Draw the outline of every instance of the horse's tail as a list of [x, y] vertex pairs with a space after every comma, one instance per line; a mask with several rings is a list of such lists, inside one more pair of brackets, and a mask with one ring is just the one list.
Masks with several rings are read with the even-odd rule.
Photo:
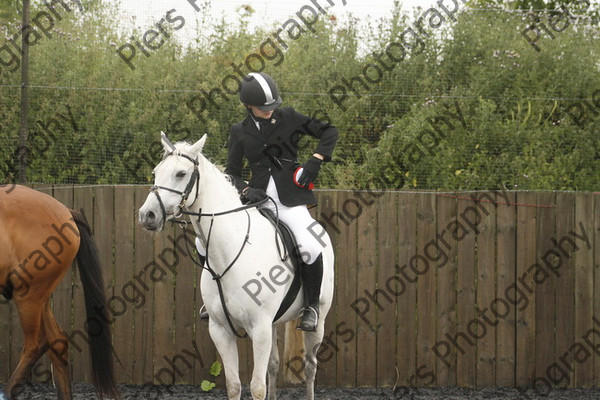
[[113, 365], [113, 350], [111, 342], [111, 334], [106, 311], [106, 300], [104, 290], [104, 282], [102, 274], [102, 269], [97, 248], [93, 239], [89, 225], [79, 213], [71, 210], [72, 215], [80, 233], [80, 246], [76, 258], [81, 281], [83, 286], [87, 318], [86, 325], [89, 347], [91, 355], [92, 382], [100, 399], [107, 397], [122, 399], [116, 386]]
[[304, 365], [304, 357], [306, 353], [305, 349], [304, 332], [295, 328], [296, 322], [297, 321], [293, 320], [285, 323], [284, 350], [283, 358], [284, 362], [284, 377], [285, 381], [294, 384], [301, 383], [305, 378], [304, 369], [303, 367], [299, 373], [296, 371], [292, 371], [291, 365], [293, 365], [293, 360], [302, 360], [302, 365]]

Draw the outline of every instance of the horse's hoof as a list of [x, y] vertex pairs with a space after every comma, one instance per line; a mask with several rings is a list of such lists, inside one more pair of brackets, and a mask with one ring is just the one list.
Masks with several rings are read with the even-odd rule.
[[4, 393], [6, 392], [0, 391], [0, 400], [10, 400], [10, 398]]

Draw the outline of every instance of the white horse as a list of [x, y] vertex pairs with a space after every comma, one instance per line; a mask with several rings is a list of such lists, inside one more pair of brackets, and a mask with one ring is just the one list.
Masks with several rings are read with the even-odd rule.
[[[277, 248], [273, 225], [254, 208], [244, 208], [237, 191], [226, 175], [201, 154], [207, 135], [192, 145], [185, 143], [172, 144], [163, 133], [161, 140], [166, 153], [154, 170], [155, 184], [139, 212], [139, 220], [146, 229], [153, 231], [162, 230], [166, 221], [176, 218], [183, 213], [188, 214], [196, 232], [207, 249], [206, 266], [214, 272], [203, 270], [201, 282], [202, 297], [209, 315], [209, 333], [223, 361], [229, 399], [241, 399], [237, 342], [238, 331], [243, 328], [252, 341], [254, 366], [250, 387], [253, 399], [265, 399], [267, 392], [266, 378], [268, 373], [268, 387], [269, 399], [276, 400], [276, 385], [279, 366], [276, 325], [295, 319], [304, 305], [303, 290], [299, 292], [289, 309], [275, 322], [274, 318], [293, 281], [290, 270], [282, 261]], [[292, 322], [288, 323], [285, 338], [286, 355], [291, 353], [294, 345], [299, 355], [304, 333], [304, 365], [308, 399], [314, 399], [314, 384], [317, 366], [316, 354], [324, 335], [324, 321], [332, 302], [334, 286], [334, 253], [329, 237], [324, 230], [320, 238], [325, 244], [323, 252], [323, 276], [319, 308], [320, 317], [316, 332], [302, 332], [291, 328]]]

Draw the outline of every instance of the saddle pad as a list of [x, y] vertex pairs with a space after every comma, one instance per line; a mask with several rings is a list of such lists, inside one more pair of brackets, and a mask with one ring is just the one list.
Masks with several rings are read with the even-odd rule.
[[300, 290], [301, 282], [299, 269], [302, 262], [301, 258], [295, 238], [289, 227], [280, 220], [276, 218], [275, 214], [271, 210], [264, 208], [258, 208], [262, 215], [272, 223], [277, 232], [277, 236], [282, 239], [285, 247], [286, 254], [294, 268], [295, 273], [292, 283], [281, 304], [274, 318], [273, 322], [276, 322], [289, 308], [294, 302]]

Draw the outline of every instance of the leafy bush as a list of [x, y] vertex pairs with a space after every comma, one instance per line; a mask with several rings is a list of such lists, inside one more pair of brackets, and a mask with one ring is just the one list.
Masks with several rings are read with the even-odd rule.
[[[485, 2], [486, 9], [462, 9], [454, 23], [447, 22], [424, 38], [424, 52], [410, 55], [365, 90], [357, 85], [360, 97], [349, 91], [345, 112], [327, 95], [333, 86], [359, 75], [393, 42], [424, 13], [422, 9], [405, 15], [397, 4], [390, 17], [358, 30], [354, 20], [343, 21], [334, 15], [319, 19], [314, 33], [306, 31], [298, 40], [288, 41], [281, 64], [266, 59], [266, 71], [278, 81], [286, 105], [294, 106], [299, 112], [330, 120], [341, 132], [333, 162], [323, 167], [319, 186], [331, 188], [361, 188], [372, 182], [390, 189], [479, 189], [503, 186], [509, 188], [599, 190], [600, 152], [598, 134], [600, 109], [599, 32], [592, 19], [579, 21], [553, 38], [541, 37], [539, 53], [520, 34], [534, 20], [544, 21], [548, 14], [502, 11]], [[162, 130], [177, 140], [195, 140], [208, 131], [207, 156], [224, 165], [229, 126], [246, 116], [236, 95], [214, 96], [214, 106], [207, 101], [206, 111], [198, 112], [186, 105], [206, 91], [222, 87], [223, 78], [232, 73], [231, 63], [240, 64], [283, 24], [284, 20], [251, 31], [245, 12], [236, 27], [223, 21], [211, 21], [213, 29], [199, 30], [196, 40], [183, 44], [174, 36], [147, 58], [138, 53], [133, 71], [124, 63], [115, 51], [132, 36], [140, 37], [146, 29], [118, 20], [112, 2], [85, 2], [86, 12], [65, 13], [50, 37], [31, 47], [30, 130], [28, 181], [55, 183], [148, 183], [152, 167], [159, 160], [158, 133]], [[20, 93], [18, 73], [2, 71], [0, 75], [0, 147], [0, 170], [9, 180], [16, 175]], [[456, 122], [436, 143], [424, 141], [431, 149], [417, 157], [413, 146], [427, 139], [424, 132], [430, 128], [429, 120], [453, 109], [458, 103], [466, 124]], [[5, 42], [20, 26], [11, 8], [0, 10]], [[578, 103], [584, 104], [581, 118], [573, 118]], [[313, 148], [309, 144], [300, 156], [301, 161], [310, 155]], [[205, 3], [202, 15], [210, 16], [210, 2]], [[35, 3], [31, 15], [44, 7]], [[596, 9], [580, 12], [597, 15]]]

